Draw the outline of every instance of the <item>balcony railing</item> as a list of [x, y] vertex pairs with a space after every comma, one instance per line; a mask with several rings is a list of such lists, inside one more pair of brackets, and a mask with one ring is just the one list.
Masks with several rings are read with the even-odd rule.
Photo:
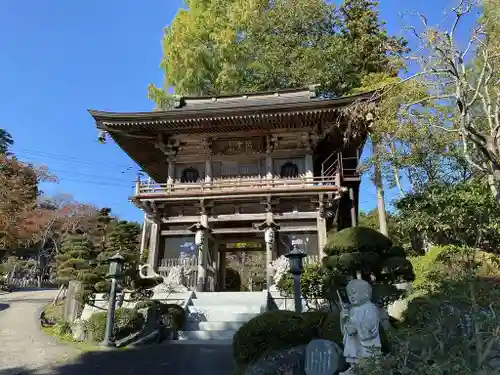
[[246, 191], [255, 192], [256, 188], [265, 191], [281, 191], [302, 189], [321, 190], [337, 190], [340, 186], [340, 174], [326, 177], [312, 177], [306, 176], [292, 179], [278, 178], [268, 179], [264, 177], [260, 178], [253, 177], [249, 178], [244, 177], [209, 181], [200, 181], [192, 183], [183, 183], [174, 181], [173, 183], [163, 183], [137, 182], [136, 187], [136, 195], [165, 194], [179, 195], [193, 193], [236, 193]]

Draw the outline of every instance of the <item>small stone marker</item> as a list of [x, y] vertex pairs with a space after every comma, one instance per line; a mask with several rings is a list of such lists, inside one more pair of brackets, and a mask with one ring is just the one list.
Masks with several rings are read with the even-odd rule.
[[331, 341], [318, 339], [319, 340], [312, 340], [307, 346], [305, 360], [305, 371], [306, 375], [331, 375], [338, 369], [340, 360], [339, 347]]
[[72, 323], [77, 318], [81, 311], [83, 307], [80, 301], [79, 294], [83, 291], [83, 287], [82, 282], [78, 281], [70, 281], [67, 290], [66, 297], [63, 308], [63, 317], [66, 322]]

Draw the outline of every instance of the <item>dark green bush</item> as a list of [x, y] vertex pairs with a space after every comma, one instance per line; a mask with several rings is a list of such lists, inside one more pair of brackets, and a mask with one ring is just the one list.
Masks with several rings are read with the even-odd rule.
[[[308, 301], [316, 299], [320, 299], [324, 298], [324, 270], [321, 265], [315, 264], [307, 264], [305, 267], [300, 279], [301, 294]], [[278, 282], [277, 289], [285, 295], [293, 295], [293, 280], [290, 273], [285, 273]]]
[[330, 255], [335, 255], [343, 253], [362, 252], [362, 253], [369, 252], [377, 253], [378, 254], [388, 250], [392, 247], [392, 242], [388, 237], [373, 229], [359, 226], [344, 229], [340, 231], [330, 234], [328, 240], [327, 244], [324, 249], [325, 254]]
[[156, 308], [158, 316], [161, 316], [163, 321], [169, 320], [172, 328], [178, 331], [183, 329], [185, 325], [186, 317], [184, 309], [180, 306], [176, 304], [164, 304], [155, 300], [139, 301], [135, 306], [135, 310], [146, 308]]
[[163, 318], [164, 323], [165, 321], [165, 317], [169, 318], [171, 326], [175, 331], [183, 330], [185, 325], [186, 319], [186, 314], [184, 309], [180, 306], [176, 304], [160, 304], [160, 308], [159, 310], [160, 314]]
[[239, 366], [247, 365], [260, 357], [269, 351], [274, 350], [284, 349], [309, 343], [314, 337], [314, 331], [306, 321], [301, 314], [289, 311], [270, 311], [261, 314], [253, 318], [243, 325], [236, 333], [233, 339], [233, 351], [235, 360]]
[[[133, 309], [119, 308], [115, 310], [115, 323], [113, 329], [113, 336], [114, 340], [123, 338], [142, 329], [144, 322], [143, 316]], [[87, 328], [90, 340], [94, 342], [101, 342], [104, 338], [106, 326], [107, 312], [100, 312], [94, 313], [87, 322]]]
[[305, 320], [309, 328], [313, 330], [313, 334], [314, 338], [319, 339], [323, 339], [333, 341], [341, 347], [343, 346], [343, 337], [341, 332], [340, 323], [340, 313], [313, 311], [303, 313], [303, 317]]

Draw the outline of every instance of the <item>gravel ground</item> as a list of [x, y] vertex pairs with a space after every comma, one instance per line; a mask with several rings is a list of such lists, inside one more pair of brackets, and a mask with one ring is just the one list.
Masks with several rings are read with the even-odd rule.
[[58, 343], [40, 330], [38, 318], [41, 308], [53, 300], [57, 291], [38, 291], [15, 292], [0, 295], [0, 375], [109, 375], [113, 373], [147, 375], [165, 374], [180, 375], [230, 375], [236, 368], [232, 356], [232, 347], [228, 345], [189, 345], [167, 344], [133, 349], [102, 351], [83, 353], [77, 349]]
[[81, 353], [77, 349], [58, 343], [41, 331], [38, 318], [42, 308], [53, 300], [58, 290], [35, 290], [33, 291], [19, 291], [0, 295], [0, 375], [9, 375], [18, 373], [22, 370], [29, 370], [65, 361]]

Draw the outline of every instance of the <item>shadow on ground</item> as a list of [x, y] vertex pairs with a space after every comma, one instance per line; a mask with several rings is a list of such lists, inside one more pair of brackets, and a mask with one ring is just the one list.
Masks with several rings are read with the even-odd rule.
[[10, 305], [6, 303], [0, 303], [0, 311], [7, 309]]
[[114, 373], [120, 374], [151, 375], [167, 374], [178, 375], [230, 375], [237, 369], [232, 356], [232, 347], [223, 345], [161, 345], [132, 349], [110, 350], [85, 353], [69, 363], [36, 370], [8, 369], [0, 371], [0, 375], [50, 375], [108, 375]]

